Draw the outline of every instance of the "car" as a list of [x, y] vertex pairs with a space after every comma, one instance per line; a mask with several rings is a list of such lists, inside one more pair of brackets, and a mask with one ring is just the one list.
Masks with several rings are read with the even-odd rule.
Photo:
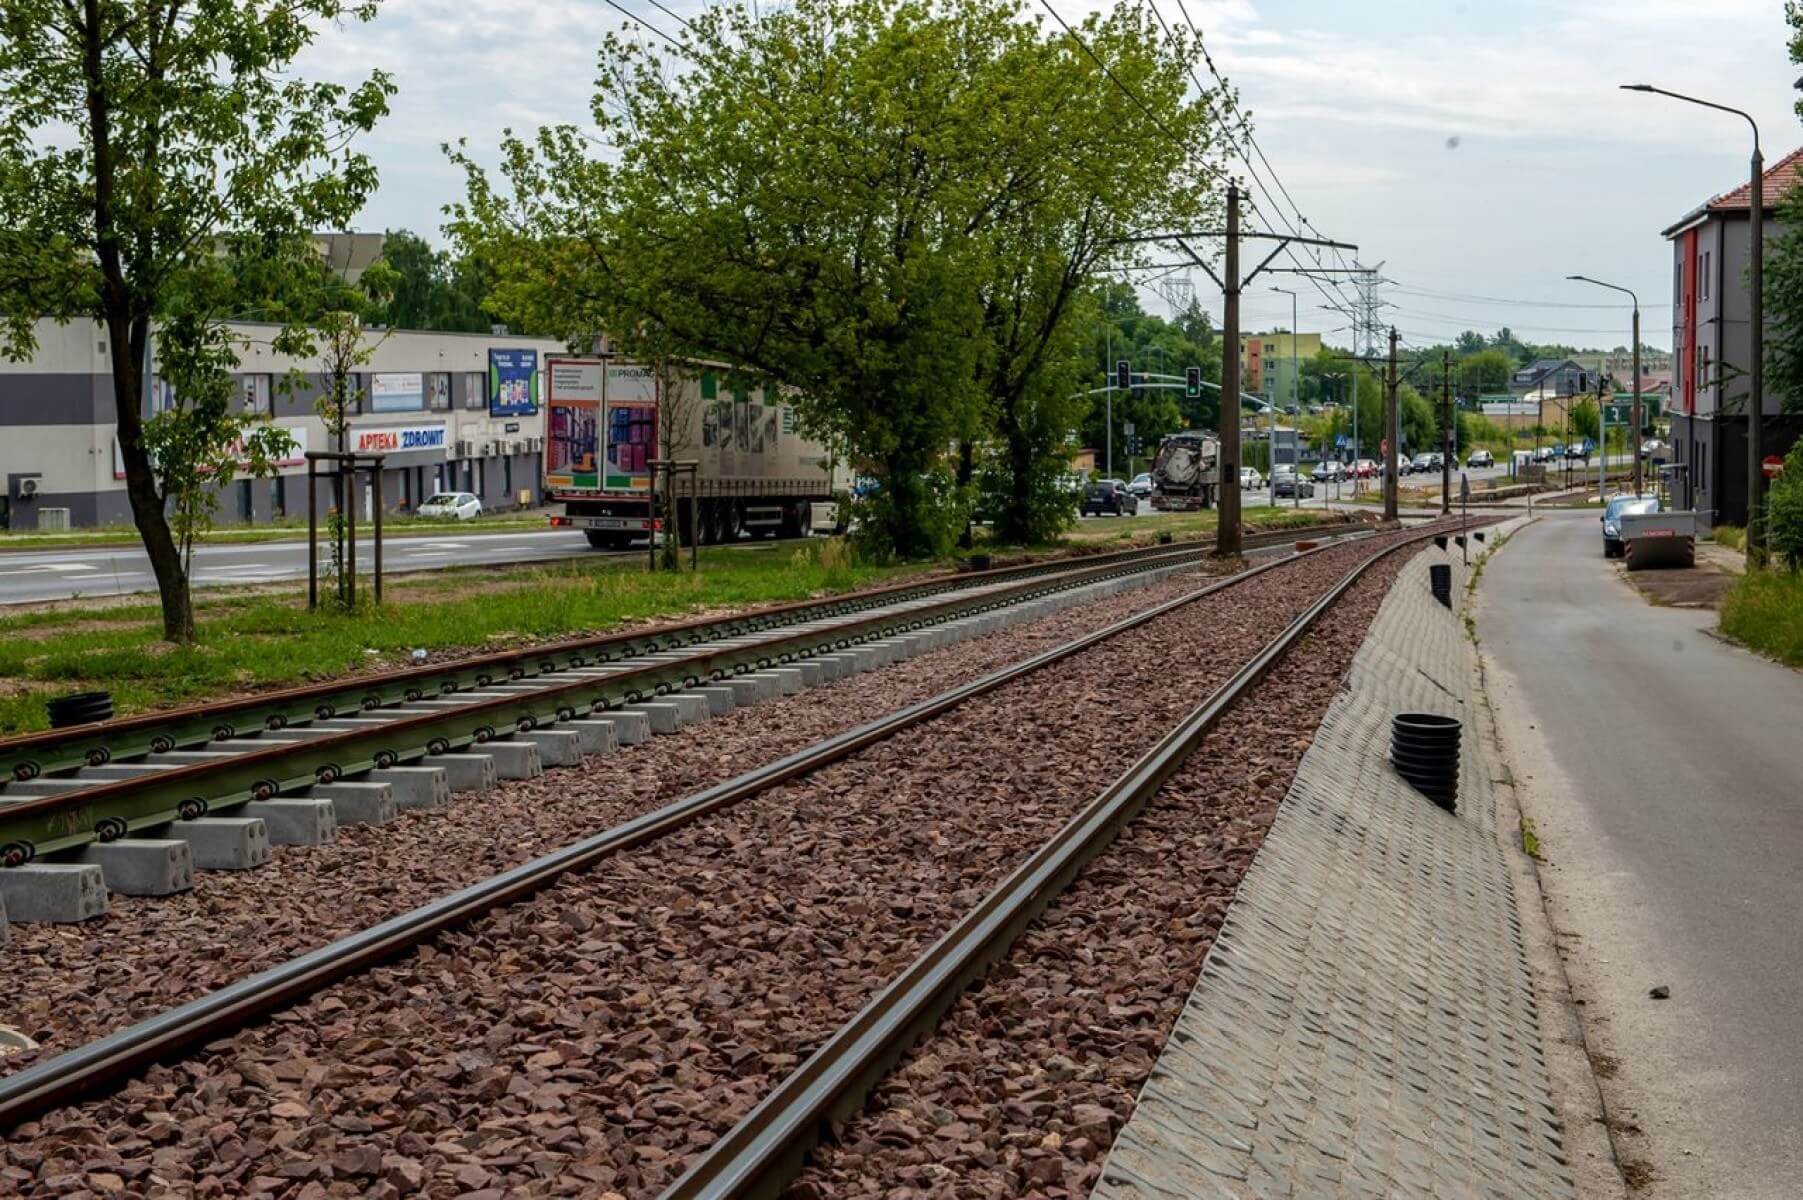
[[1315, 494], [1314, 483], [1307, 479], [1299, 477], [1291, 471], [1273, 475], [1273, 498], [1312, 498]]
[[1430, 469], [1439, 470], [1445, 466], [1445, 455], [1441, 452], [1432, 452], [1430, 455]]
[[1249, 466], [1242, 466], [1240, 473], [1240, 486], [1242, 490], [1261, 490], [1265, 485], [1265, 481], [1256, 468]]
[[1481, 449], [1472, 452], [1468, 457], [1466, 465], [1468, 469], [1487, 468], [1494, 466], [1494, 457], [1490, 451]]
[[1135, 476], [1128, 485], [1128, 490], [1136, 497], [1143, 497], [1150, 496], [1154, 490], [1154, 483], [1149, 473], [1142, 473]]
[[1359, 459], [1353, 464], [1351, 472], [1356, 478], [1365, 479], [1375, 477], [1378, 469], [1375, 461], [1367, 459]]
[[471, 520], [481, 516], [482, 506], [480, 499], [473, 494], [462, 492], [440, 492], [429, 497], [416, 509], [416, 515], [422, 518], [439, 519]]
[[1650, 438], [1642, 443], [1640, 450], [1641, 458], [1649, 460], [1660, 460], [1665, 459], [1669, 444], [1658, 438]]
[[1533, 451], [1529, 461], [1536, 463], [1544, 463], [1552, 461], [1562, 451], [1562, 447], [1554, 446], [1542, 446]]
[[1118, 516], [1129, 516], [1137, 514], [1138, 500], [1119, 480], [1102, 480], [1091, 485], [1080, 509], [1080, 515], [1087, 516], [1108, 513]]
[[1316, 467], [1312, 473], [1312, 480], [1318, 483], [1335, 482], [1341, 480], [1345, 477], [1344, 465], [1334, 460], [1323, 460]]
[[1595, 452], [1595, 444], [1588, 437], [1580, 443], [1572, 443], [1564, 449], [1564, 457], [1568, 460], [1578, 460], [1587, 463], [1589, 458]]
[[1662, 510], [1656, 496], [1617, 495], [1609, 500], [1601, 517], [1605, 558], [1622, 557], [1626, 551], [1625, 541], [1621, 537], [1620, 521], [1622, 516], [1630, 514], [1657, 513]]
[[1409, 470], [1418, 473], [1426, 472], [1437, 468], [1438, 464], [1434, 462], [1435, 455], [1427, 452], [1423, 452], [1415, 455], [1409, 464]]

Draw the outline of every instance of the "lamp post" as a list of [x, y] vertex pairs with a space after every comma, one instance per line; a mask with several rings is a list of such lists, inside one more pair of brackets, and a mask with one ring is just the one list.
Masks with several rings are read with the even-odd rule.
[[1656, 94], [1739, 116], [1747, 122], [1753, 133], [1753, 148], [1750, 162], [1749, 221], [1750, 348], [1748, 418], [1748, 507], [1745, 546], [1748, 567], [1757, 567], [1764, 563], [1764, 534], [1760, 517], [1764, 501], [1762, 429], [1763, 407], [1763, 162], [1758, 127], [1751, 115], [1741, 110], [1643, 83], [1622, 85], [1623, 90]]
[[[1638, 497], [1642, 492], [1643, 483], [1640, 453], [1638, 444], [1643, 426], [1643, 415], [1641, 406], [1640, 327], [1640, 312], [1636, 293], [1630, 288], [1605, 282], [1580, 274], [1567, 275], [1567, 280], [1584, 282], [1629, 295], [1633, 305], [1632, 324], [1632, 377], [1631, 424], [1628, 449], [1632, 456], [1634, 495]], [[1606, 435], [1603, 450], [1606, 472]]]
[[[1296, 407], [1298, 420], [1300, 411], [1299, 396], [1299, 376], [1297, 322], [1297, 294], [1294, 290], [1272, 287], [1273, 292], [1289, 295], [1292, 301], [1292, 319], [1289, 335], [1291, 339], [1292, 379], [1292, 403]], [[1297, 477], [1297, 482], [1293, 492], [1294, 506], [1300, 508], [1300, 476], [1299, 441], [1292, 441], [1292, 464]], [[1276, 412], [1273, 408], [1272, 437], [1273, 464], [1275, 461], [1276, 435], [1277, 431]]]

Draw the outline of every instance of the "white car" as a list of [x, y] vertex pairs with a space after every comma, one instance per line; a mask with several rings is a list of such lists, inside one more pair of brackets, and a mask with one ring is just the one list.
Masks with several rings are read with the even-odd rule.
[[482, 511], [481, 501], [475, 495], [464, 492], [444, 492], [435, 494], [422, 503], [417, 510], [418, 517], [463, 520], [471, 520], [479, 517]]
[[1135, 476], [1128, 485], [1128, 489], [1137, 497], [1149, 497], [1154, 490], [1154, 481], [1149, 473], [1142, 473]]
[[1258, 490], [1264, 488], [1264, 480], [1255, 468], [1248, 466], [1242, 466], [1240, 473], [1240, 486], [1242, 490]]

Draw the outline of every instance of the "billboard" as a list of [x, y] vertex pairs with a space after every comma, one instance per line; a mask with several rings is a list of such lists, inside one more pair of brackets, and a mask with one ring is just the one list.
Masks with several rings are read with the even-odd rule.
[[600, 407], [603, 396], [604, 365], [596, 360], [547, 359], [545, 478], [548, 488], [599, 488], [599, 458]]
[[491, 416], [536, 415], [537, 355], [536, 349], [501, 349], [491, 348], [489, 352], [489, 412]]
[[372, 375], [369, 395], [371, 412], [378, 413], [419, 411], [424, 408], [425, 393], [423, 373], [380, 373]]

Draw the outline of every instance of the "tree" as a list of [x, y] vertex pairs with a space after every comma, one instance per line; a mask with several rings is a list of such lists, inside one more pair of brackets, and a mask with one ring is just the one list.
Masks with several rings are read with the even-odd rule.
[[1766, 527], [1771, 551], [1792, 571], [1803, 569], [1803, 441], [1798, 441], [1786, 456], [1783, 470], [1767, 489], [1767, 516]]
[[496, 322], [481, 302], [489, 283], [489, 274], [472, 255], [456, 256], [434, 248], [418, 235], [403, 229], [386, 232], [382, 256], [395, 273], [393, 298], [371, 318], [392, 328], [457, 332], [488, 332]]
[[1458, 365], [1457, 388], [1461, 396], [1472, 397], [1487, 393], [1497, 393], [1506, 389], [1514, 366], [1513, 360], [1503, 351], [1491, 348], [1482, 350], [1461, 359]]
[[1456, 341], [1456, 349], [1458, 354], [1462, 358], [1477, 354], [1485, 349], [1488, 343], [1482, 334], [1474, 330], [1466, 330], [1459, 335]]
[[[323, 22], [373, 17], [376, 0], [84, 0], [9, 0], [0, 10], [0, 350], [17, 359], [33, 352], [35, 319], [93, 318], [105, 329], [128, 500], [157, 580], [166, 638], [182, 643], [194, 636], [188, 573], [165, 512], [167, 496], [152, 461], [142, 401], [153, 326], [166, 321], [215, 340], [220, 313], [212, 285], [220, 254], [236, 261], [240, 278], [256, 279], [264, 266], [309, 260], [312, 230], [346, 226], [376, 184], [375, 168], [345, 145], [383, 116], [393, 88], [380, 71], [356, 87], [297, 79], [289, 68]], [[230, 438], [230, 422], [190, 428], [193, 436]], [[198, 456], [217, 459], [218, 444]]]

